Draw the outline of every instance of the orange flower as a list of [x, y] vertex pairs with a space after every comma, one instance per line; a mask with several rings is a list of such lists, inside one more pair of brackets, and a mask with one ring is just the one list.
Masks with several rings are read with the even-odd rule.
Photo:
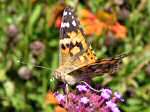
[[122, 25], [117, 22], [112, 26], [111, 31], [115, 33], [116, 37], [119, 39], [124, 39], [125, 38], [127, 34], [127, 30], [125, 26]]
[[80, 19], [81, 24], [84, 28], [84, 31], [86, 35], [93, 35], [93, 34], [97, 35], [97, 36], [102, 34], [103, 29], [105, 28], [105, 24], [97, 19], [95, 15], [91, 12], [86, 9], [81, 9], [79, 13], [80, 16], [81, 14]]
[[98, 10], [96, 13], [97, 18], [101, 21], [105, 22], [105, 24], [111, 25], [115, 23], [117, 20], [116, 14], [114, 13], [109, 13], [105, 11]]
[[54, 112], [67, 112], [67, 110], [59, 106], [57, 106], [56, 105], [55, 110]]
[[103, 21], [106, 27], [104, 27], [108, 30], [112, 31], [115, 35], [116, 38], [119, 39], [124, 39], [125, 38], [127, 34], [127, 30], [125, 26], [122, 25], [117, 22], [117, 17], [115, 12], [109, 13], [105, 11], [100, 11], [99, 9], [96, 14], [100, 21]]
[[79, 16], [80, 14], [82, 18], [97, 19], [96, 18], [96, 17], [93, 13], [86, 9], [81, 9], [79, 12]]
[[85, 26], [84, 27], [84, 31], [86, 35], [91, 35], [95, 34], [97, 36], [102, 34], [102, 32], [105, 28], [105, 24], [104, 24], [101, 22], [97, 20], [93, 21], [89, 19], [84, 19], [82, 20], [81, 21], [81, 25]]
[[46, 102], [45, 100], [46, 104], [59, 104], [57, 100], [52, 92], [48, 92], [47, 96], [46, 97]]
[[[81, 25], [85, 28], [83, 28], [86, 35], [94, 35], [98, 36], [102, 34], [104, 30], [112, 31], [114, 34], [116, 38], [121, 39], [125, 38], [127, 34], [127, 30], [125, 26], [119, 24], [117, 21], [116, 13], [112, 12], [113, 13], [109, 13], [105, 11], [97, 11], [96, 15], [96, 17], [93, 13], [86, 9], [80, 9], [82, 10], [78, 11], [79, 18]], [[60, 28], [61, 24], [61, 17], [57, 17], [55, 24], [56, 27], [59, 28]], [[51, 26], [50, 24], [49, 26]]]

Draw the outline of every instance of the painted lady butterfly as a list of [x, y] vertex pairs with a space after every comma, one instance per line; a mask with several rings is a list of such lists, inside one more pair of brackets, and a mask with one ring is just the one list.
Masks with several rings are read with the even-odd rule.
[[60, 66], [55, 70], [53, 74], [55, 78], [62, 80], [62, 81], [71, 85], [72, 85], [80, 81], [84, 80], [85, 77], [87, 77], [91, 78], [97, 75], [99, 75], [105, 73], [113, 73], [117, 71], [122, 61], [122, 58], [126, 57], [124, 56], [126, 55], [117, 56], [119, 57], [105, 59], [99, 60], [96, 59], [96, 56], [94, 52], [91, 47], [85, 39], [85, 35], [81, 27], [80, 28], [80, 23], [76, 16], [75, 15], [72, 8], [70, 7], [68, 7], [64, 9], [61, 26], [60, 31], [60, 40], [59, 45], [60, 49], [59, 54], [60, 54], [60, 58], [59, 63], [60, 61]]

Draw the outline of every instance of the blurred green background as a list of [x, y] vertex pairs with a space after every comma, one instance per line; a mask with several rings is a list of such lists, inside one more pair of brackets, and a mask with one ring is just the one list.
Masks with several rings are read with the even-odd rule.
[[[66, 5], [70, 5], [76, 9], [76, 13], [81, 19], [87, 35], [86, 39], [90, 41], [96, 53], [98, 58], [102, 58], [109, 57], [124, 53], [129, 53], [130, 55], [123, 60], [123, 65], [117, 74], [101, 76], [93, 79], [93, 83], [116, 90], [122, 93], [126, 101], [119, 106], [123, 112], [150, 112], [150, 42], [150, 0], [83, 0], [11, 0], [0, 0], [0, 112], [40, 112], [44, 111], [49, 112], [53, 112], [54, 105], [45, 105], [45, 97], [48, 91], [53, 90], [55, 91], [60, 87], [56, 86], [57, 81], [50, 80], [52, 70], [58, 67], [58, 51], [59, 35], [60, 19], [62, 15], [62, 12]], [[46, 67], [46, 68], [35, 67], [35, 65]], [[93, 17], [96, 22], [93, 24]], [[88, 21], [92, 21], [89, 26]], [[93, 27], [97, 31], [92, 31]]]

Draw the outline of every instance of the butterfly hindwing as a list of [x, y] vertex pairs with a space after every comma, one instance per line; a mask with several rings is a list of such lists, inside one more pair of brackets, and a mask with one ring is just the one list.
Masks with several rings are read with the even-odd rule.
[[112, 58], [105, 59], [99, 60], [98, 60], [94, 63], [87, 65], [72, 72], [69, 74], [79, 74], [84, 76], [93, 77], [96, 75], [98, 75], [106, 73], [112, 74], [116, 72], [120, 67], [120, 66], [122, 63], [122, 59], [127, 56], [126, 54], [122, 54], [122, 55]]

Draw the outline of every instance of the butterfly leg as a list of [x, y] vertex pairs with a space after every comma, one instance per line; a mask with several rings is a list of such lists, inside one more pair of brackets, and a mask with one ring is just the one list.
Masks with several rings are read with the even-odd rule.
[[68, 93], [69, 95], [69, 84], [67, 82], [65, 87], [66, 99], [66, 108], [68, 106], [69, 100]]

